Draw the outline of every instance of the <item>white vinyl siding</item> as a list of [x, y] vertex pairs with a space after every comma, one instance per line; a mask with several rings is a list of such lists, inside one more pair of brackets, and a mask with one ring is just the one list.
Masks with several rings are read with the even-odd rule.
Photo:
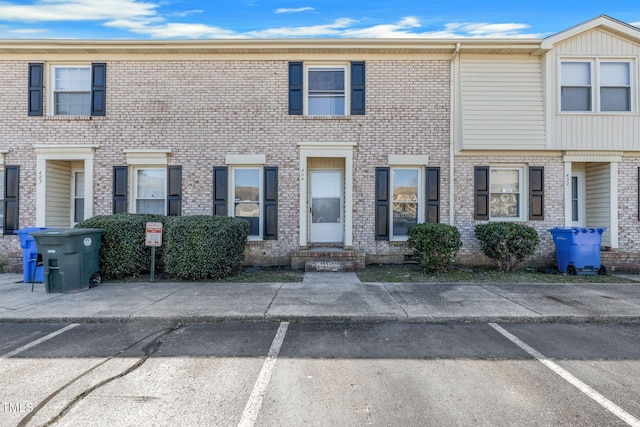
[[[638, 95], [638, 64], [635, 58], [640, 57], [640, 46], [613, 34], [597, 29], [593, 30], [561, 42], [547, 57], [549, 80], [549, 112], [557, 111], [552, 120], [555, 124], [554, 131], [550, 136], [549, 149], [566, 150], [594, 150], [635, 151], [639, 148], [636, 135], [640, 135], [640, 115], [637, 111]], [[607, 62], [629, 62], [631, 79], [630, 103], [633, 111], [571, 114], [560, 111], [559, 92], [560, 83], [554, 80], [560, 73], [560, 63], [564, 60], [573, 60], [577, 61], [595, 57]]]
[[66, 161], [48, 161], [46, 171], [46, 221], [45, 226], [55, 228], [70, 228], [71, 199], [70, 194], [70, 186], [72, 174], [71, 171], [71, 163]]
[[586, 181], [585, 185], [586, 207], [586, 213], [585, 217], [586, 221], [585, 227], [605, 227], [608, 229], [603, 233], [602, 240], [602, 246], [610, 246], [610, 227], [611, 221], [610, 214], [611, 210], [610, 205], [611, 184], [609, 163], [586, 163]]
[[484, 149], [525, 150], [545, 148], [545, 122], [543, 96], [542, 65], [539, 57], [519, 56], [503, 58], [495, 57], [484, 58], [475, 56], [462, 56], [460, 66], [460, 75], [461, 85], [463, 149]]

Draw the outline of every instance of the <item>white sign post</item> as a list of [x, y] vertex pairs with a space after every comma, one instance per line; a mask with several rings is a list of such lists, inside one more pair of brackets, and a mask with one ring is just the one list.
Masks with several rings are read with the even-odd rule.
[[154, 283], [155, 277], [155, 267], [156, 247], [160, 247], [162, 243], [162, 222], [147, 222], [146, 226], [145, 245], [151, 247], [151, 258], [150, 281]]

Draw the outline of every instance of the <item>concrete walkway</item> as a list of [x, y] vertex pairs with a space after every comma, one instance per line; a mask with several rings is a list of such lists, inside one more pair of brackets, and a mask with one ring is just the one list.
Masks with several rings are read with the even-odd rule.
[[135, 320], [173, 320], [189, 322], [236, 321], [389, 321], [422, 322], [640, 322], [640, 283], [634, 281], [638, 276], [629, 276], [630, 283], [614, 284], [500, 284], [456, 283], [444, 284], [422, 283], [361, 283], [355, 273], [306, 273], [302, 283], [210, 283], [174, 282], [104, 283], [97, 287], [81, 292], [69, 294], [46, 293], [41, 282], [31, 293], [31, 283], [22, 283], [22, 275], [0, 274], [0, 322], [125, 322]]

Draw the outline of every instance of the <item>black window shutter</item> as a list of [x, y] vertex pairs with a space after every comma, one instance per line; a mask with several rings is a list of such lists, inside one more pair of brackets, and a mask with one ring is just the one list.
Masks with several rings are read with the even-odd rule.
[[106, 116], [106, 63], [93, 63], [91, 77], [92, 75], [91, 98], [91, 116]]
[[213, 168], [213, 215], [224, 216], [228, 216], [228, 167], [223, 166]]
[[182, 166], [168, 166], [168, 178], [167, 183], [168, 187], [167, 196], [167, 215], [172, 216], [181, 216], [182, 188]]
[[529, 220], [544, 220], [544, 167], [529, 167]]
[[431, 223], [440, 223], [440, 167], [426, 167], [426, 222]]
[[44, 64], [40, 63], [30, 63], [28, 71], [28, 116], [43, 116], [43, 74]]
[[264, 219], [263, 240], [277, 240], [278, 236], [277, 230], [278, 224], [278, 167], [264, 167]]
[[128, 185], [128, 166], [113, 166], [113, 196], [112, 200], [113, 210], [113, 214], [122, 213], [127, 213]]
[[13, 232], [19, 229], [19, 166], [5, 166], [4, 171], [4, 184], [5, 188], [4, 209], [4, 219], [3, 224], [4, 234], [13, 234]]
[[390, 225], [389, 221], [390, 197], [390, 167], [376, 167], [375, 176], [375, 240], [389, 240], [389, 233]]
[[351, 108], [350, 115], [365, 115], [365, 94], [366, 90], [365, 79], [365, 62], [363, 61], [351, 63]]
[[474, 208], [474, 219], [479, 220], [489, 220], [489, 166], [476, 166], [474, 169], [474, 176], [475, 186], [474, 190], [475, 194], [474, 199], [475, 199]]
[[303, 115], [303, 76], [304, 70], [302, 62], [289, 62], [289, 115]]

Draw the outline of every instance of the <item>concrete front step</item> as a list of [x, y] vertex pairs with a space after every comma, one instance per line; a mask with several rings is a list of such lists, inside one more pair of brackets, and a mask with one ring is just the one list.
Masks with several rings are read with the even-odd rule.
[[353, 271], [365, 268], [365, 255], [363, 251], [351, 250], [347, 250], [340, 248], [322, 247], [293, 251], [291, 255], [291, 265], [293, 269], [303, 269], [306, 271]]

